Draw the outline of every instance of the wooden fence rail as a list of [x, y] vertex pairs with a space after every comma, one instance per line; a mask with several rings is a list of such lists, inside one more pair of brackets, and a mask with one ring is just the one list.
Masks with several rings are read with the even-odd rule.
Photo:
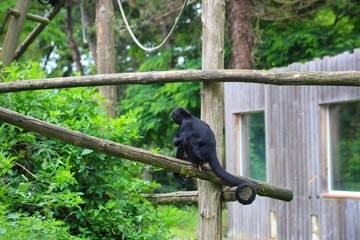
[[[27, 130], [33, 132], [77, 146], [89, 149], [107, 154], [160, 167], [168, 170], [185, 174], [205, 180], [224, 185], [228, 185], [215, 176], [210, 169], [206, 167], [204, 167], [201, 173], [197, 170], [197, 166], [189, 162], [137, 148], [98, 138], [76, 131], [69, 130], [69, 129], [26, 116], [10, 110], [0, 107], [0, 120]], [[240, 178], [252, 182], [256, 187], [258, 195], [285, 201], [291, 201], [293, 197], [292, 191], [288, 189], [263, 182], [243, 177], [239, 177]]]
[[[174, 204], [197, 204], [198, 202], [198, 191], [179, 191], [177, 192], [166, 193], [150, 194], [143, 194], [147, 199], [155, 204], [159, 205]], [[224, 187], [222, 190], [222, 201], [227, 202], [233, 201], [237, 201], [235, 195], [235, 193], [236, 187]]]
[[45, 89], [92, 86], [118, 85], [125, 84], [156, 84], [180, 82], [247, 82], [268, 84], [277, 85], [317, 85], [340, 86], [360, 86], [360, 71], [330, 72], [275, 72], [258, 70], [225, 69], [227, 70], [190, 70], [168, 71], [152, 72], [124, 73], [109, 74], [86, 76], [55, 78], [32, 80], [22, 80], [5, 83], [0, 83], [0, 93], [14, 92]]

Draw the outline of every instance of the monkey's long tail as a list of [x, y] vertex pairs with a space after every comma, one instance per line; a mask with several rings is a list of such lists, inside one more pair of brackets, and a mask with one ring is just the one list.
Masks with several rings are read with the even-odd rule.
[[[250, 204], [255, 200], [256, 196], [256, 189], [253, 184], [247, 181], [241, 180], [227, 172], [220, 164], [218, 159], [215, 157], [216, 158], [211, 160], [213, 161], [209, 161], [209, 164], [212, 170], [215, 174], [218, 177], [232, 186], [237, 186], [235, 193], [236, 198], [241, 204], [246, 205]], [[240, 191], [245, 188], [247, 188], [247, 187], [251, 189], [251, 194], [249, 198], [248, 199], [244, 199], [240, 197]]]

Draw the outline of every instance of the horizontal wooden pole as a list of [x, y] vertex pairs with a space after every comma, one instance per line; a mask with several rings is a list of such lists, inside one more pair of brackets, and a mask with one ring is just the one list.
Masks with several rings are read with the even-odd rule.
[[144, 194], [142, 195], [150, 201], [157, 205], [174, 204], [197, 204], [198, 192], [199, 191], [180, 191], [176, 192], [167, 193], [151, 194]]
[[[176, 192], [167, 193], [151, 194], [143, 194], [148, 200], [158, 205], [173, 204], [197, 204], [198, 202], [198, 191], [180, 191]], [[235, 193], [236, 187], [224, 187], [222, 191], [222, 200], [225, 202], [237, 201], [235, 195]]]
[[[13, 111], [0, 107], [0, 120], [5, 122], [27, 130], [33, 132], [77, 146], [84, 148], [90, 149], [110, 155], [120, 157], [126, 159], [156, 166], [175, 172], [185, 174], [191, 177], [196, 177], [205, 180], [224, 185], [228, 185], [227, 184], [215, 176], [209, 168], [205, 166], [201, 172], [197, 171], [197, 166], [189, 162], [149, 151], [125, 145], [111, 141], [91, 136], [86, 134], [49, 123], [23, 115]], [[263, 182], [243, 177], [238, 177], [251, 182], [255, 185], [258, 195], [277, 199], [285, 201], [291, 201], [293, 197], [292, 191], [288, 189]]]
[[145, 84], [183, 82], [244, 82], [259, 83], [277, 85], [317, 85], [350, 86], [360, 86], [360, 71], [332, 72], [286, 72], [278, 73], [269, 71], [255, 70], [227, 69], [225, 70], [190, 70], [168, 71], [148, 72], [126, 73], [121, 73], [97, 75], [85, 76], [54, 78], [33, 80], [22, 80], [0, 84], [0, 93], [45, 89], [66, 88], [73, 87], [96, 86], [130, 84]]

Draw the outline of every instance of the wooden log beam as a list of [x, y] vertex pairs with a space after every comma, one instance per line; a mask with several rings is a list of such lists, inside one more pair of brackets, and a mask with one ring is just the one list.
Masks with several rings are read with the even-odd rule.
[[268, 84], [277, 85], [317, 85], [340, 86], [360, 86], [360, 71], [328, 72], [286, 72], [278, 73], [269, 71], [259, 70], [225, 69], [227, 70], [190, 70], [168, 71], [128, 73], [105, 74], [86, 76], [66, 77], [32, 80], [22, 80], [5, 83], [0, 83], [0, 93], [14, 92], [45, 89], [93, 86], [118, 85], [125, 84], [156, 84], [180, 82], [247, 82]]
[[167, 193], [153, 194], [143, 194], [144, 197], [148, 200], [152, 202], [157, 205], [176, 204], [197, 204], [198, 198], [198, 191], [180, 191], [176, 192]]
[[[170, 171], [182, 173], [192, 177], [196, 177], [205, 180], [224, 185], [228, 185], [218, 178], [212, 173], [211, 169], [205, 166], [201, 172], [197, 171], [197, 166], [189, 162], [149, 151], [129, 146], [103, 139], [94, 137], [86, 134], [49, 123], [23, 115], [13, 111], [0, 107], [0, 121], [8, 123], [35, 133], [37, 133], [51, 138], [60, 140], [70, 144], [84, 148], [90, 149], [110, 155], [134, 161], [137, 161], [166, 169]], [[288, 189], [263, 182], [243, 177], [238, 177], [241, 179], [252, 182], [255, 186], [259, 196], [264, 196], [285, 201], [291, 201], [293, 197], [292, 191]]]
[[[198, 191], [179, 191], [177, 192], [166, 193], [154, 194], [143, 194], [147, 199], [155, 204], [159, 205], [174, 204], [197, 204], [198, 202]], [[236, 187], [224, 187], [222, 190], [222, 201], [226, 202], [237, 201], [235, 195], [235, 193]]]

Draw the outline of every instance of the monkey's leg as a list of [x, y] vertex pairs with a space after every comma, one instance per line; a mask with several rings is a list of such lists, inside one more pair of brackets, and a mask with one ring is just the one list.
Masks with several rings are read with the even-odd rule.
[[[179, 173], [173, 172], [173, 175], [176, 181], [183, 185], [184, 185], [190, 182], [191, 178], [185, 176]], [[188, 161], [190, 160], [186, 157], [185, 156], [185, 152], [183, 148], [179, 146], [177, 150], [176, 157], [176, 158]]]
[[202, 165], [204, 164], [200, 163], [199, 162], [198, 167], [199, 172], [203, 171], [202, 170]]

